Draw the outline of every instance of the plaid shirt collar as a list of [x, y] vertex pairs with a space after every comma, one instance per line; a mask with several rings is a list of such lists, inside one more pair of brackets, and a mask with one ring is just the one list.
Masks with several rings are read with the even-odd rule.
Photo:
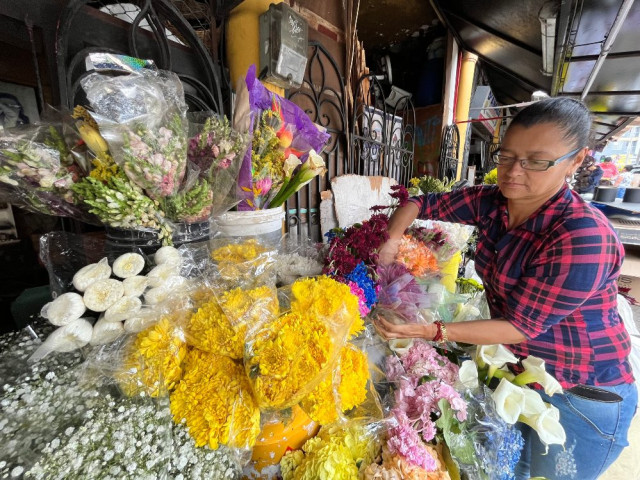
[[[571, 191], [565, 183], [556, 194], [547, 201], [537, 210], [523, 223], [516, 228], [525, 230], [530, 232], [537, 233], [547, 229], [562, 216], [572, 199]], [[498, 197], [498, 207], [492, 214], [499, 218], [503, 218], [506, 225], [508, 225], [508, 212], [507, 199], [499, 192]]]

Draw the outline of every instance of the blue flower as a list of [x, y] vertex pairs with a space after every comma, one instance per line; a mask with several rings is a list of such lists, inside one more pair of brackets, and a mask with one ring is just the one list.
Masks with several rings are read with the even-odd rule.
[[345, 279], [355, 283], [363, 290], [367, 307], [370, 308], [377, 302], [376, 288], [375, 283], [368, 273], [368, 270], [365, 264], [361, 260], [350, 273], [345, 276]]

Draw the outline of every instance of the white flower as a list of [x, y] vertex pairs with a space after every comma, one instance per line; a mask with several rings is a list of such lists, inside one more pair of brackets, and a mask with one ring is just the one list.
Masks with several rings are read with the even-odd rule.
[[103, 312], [116, 303], [124, 294], [124, 288], [122, 282], [114, 279], [104, 279], [102, 280], [97, 280], [87, 287], [84, 293], [83, 300], [88, 309], [97, 312]]
[[148, 278], [145, 276], [136, 275], [123, 280], [123, 284], [124, 290], [126, 295], [132, 297], [138, 297], [142, 295], [146, 289], [148, 285]]
[[29, 359], [29, 361], [36, 362], [43, 358], [52, 352], [69, 352], [80, 348], [88, 344], [92, 337], [92, 332], [93, 328], [90, 322], [83, 318], [79, 318], [53, 331], [34, 353]]
[[505, 347], [501, 344], [497, 344], [495, 345], [481, 345], [477, 347], [476, 357], [479, 365], [483, 367], [487, 365], [500, 368], [507, 363], [517, 363], [517, 357]]
[[151, 287], [159, 287], [163, 286], [168, 278], [170, 277], [179, 275], [180, 271], [178, 266], [170, 263], [163, 263], [165, 264], [160, 264], [155, 267], [147, 274], [148, 282]]
[[154, 262], [158, 265], [166, 264], [171, 265], [175, 267], [180, 267], [182, 263], [182, 258], [179, 250], [172, 246], [164, 246], [157, 250], [154, 256]]
[[525, 398], [524, 404], [523, 406], [521, 415], [533, 415], [538, 414], [544, 411], [547, 407], [545, 403], [542, 399], [539, 393], [535, 390], [527, 388], [522, 388]]
[[97, 263], [88, 265], [80, 269], [73, 277], [73, 286], [80, 292], [84, 292], [89, 285], [98, 280], [107, 279], [111, 276], [111, 268], [108, 263], [108, 259], [105, 257]]
[[409, 338], [404, 339], [390, 339], [388, 342], [389, 348], [399, 356], [405, 355], [413, 345], [415, 339]]
[[492, 397], [496, 406], [496, 410], [502, 419], [509, 424], [515, 424], [525, 405], [525, 396], [523, 388], [515, 385], [503, 378], [496, 389], [492, 394]]
[[535, 382], [543, 386], [546, 394], [550, 396], [563, 391], [562, 387], [558, 381], [545, 370], [545, 362], [541, 359], [534, 356], [530, 356], [522, 360], [522, 364], [525, 369], [525, 371], [515, 377], [514, 382], [519, 385], [523, 385]]
[[124, 279], [138, 275], [144, 268], [145, 264], [144, 258], [139, 253], [125, 253], [116, 259], [113, 264], [113, 274], [116, 276]]
[[472, 360], [465, 360], [462, 364], [459, 369], [458, 375], [460, 381], [464, 387], [471, 390], [476, 389], [479, 385], [478, 372], [476, 363]]
[[527, 416], [523, 414], [519, 420], [531, 427], [538, 433], [541, 441], [546, 445], [557, 444], [563, 445], [566, 440], [566, 434], [560, 422], [560, 416], [559, 411], [554, 405], [547, 405], [547, 408], [538, 414]]
[[137, 314], [142, 307], [142, 302], [138, 297], [132, 296], [124, 296], [119, 299], [104, 312], [104, 321], [109, 322], [119, 322]]
[[44, 305], [40, 313], [42, 317], [48, 319], [51, 324], [58, 326], [62, 326], [67, 324], [76, 319], [80, 318], [86, 310], [86, 308], [81, 295], [71, 292], [60, 295], [51, 302]]
[[92, 337], [90, 341], [90, 345], [102, 345], [110, 343], [117, 339], [120, 335], [124, 334], [123, 324], [119, 322], [106, 321], [104, 318], [100, 318], [93, 327]]

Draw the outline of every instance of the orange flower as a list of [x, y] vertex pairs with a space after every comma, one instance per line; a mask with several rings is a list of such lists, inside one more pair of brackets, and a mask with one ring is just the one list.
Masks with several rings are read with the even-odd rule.
[[426, 245], [413, 237], [406, 235], [401, 240], [398, 253], [396, 260], [408, 268], [412, 275], [416, 277], [423, 277], [439, 271], [436, 257]]

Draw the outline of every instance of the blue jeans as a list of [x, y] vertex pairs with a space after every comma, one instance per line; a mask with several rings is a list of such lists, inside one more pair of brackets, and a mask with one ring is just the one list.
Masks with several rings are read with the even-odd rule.
[[609, 387], [597, 387], [617, 394], [624, 399], [620, 402], [605, 402], [588, 399], [567, 392], [549, 397], [541, 391], [541, 396], [544, 401], [557, 407], [560, 412], [560, 422], [565, 430], [567, 439], [564, 447], [557, 445], [549, 445], [549, 452], [545, 456], [545, 447], [540, 441], [536, 432], [528, 426], [521, 423], [516, 424], [523, 434], [525, 444], [520, 461], [516, 468], [516, 480], [524, 480], [538, 476], [545, 477], [550, 480], [586, 480], [597, 479], [615, 460], [628, 443], [627, 434], [632, 418], [635, 414], [638, 400], [638, 392], [635, 383]]

